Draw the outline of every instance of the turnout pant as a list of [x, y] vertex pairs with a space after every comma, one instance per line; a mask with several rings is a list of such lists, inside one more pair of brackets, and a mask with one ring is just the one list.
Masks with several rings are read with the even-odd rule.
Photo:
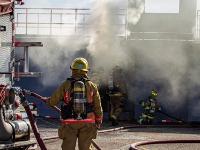
[[93, 139], [95, 139], [97, 135], [97, 129], [95, 124], [93, 123], [80, 123], [78, 124], [70, 124], [62, 125], [58, 130], [58, 134], [60, 139], [63, 139], [62, 146], [62, 150], [75, 150], [76, 144], [77, 138], [78, 140], [78, 144], [79, 150], [90, 150], [92, 145], [91, 146], [92, 140]]
[[110, 115], [111, 118], [117, 119], [122, 111], [123, 107], [123, 97], [122, 96], [114, 95], [110, 95], [110, 102], [111, 106]]

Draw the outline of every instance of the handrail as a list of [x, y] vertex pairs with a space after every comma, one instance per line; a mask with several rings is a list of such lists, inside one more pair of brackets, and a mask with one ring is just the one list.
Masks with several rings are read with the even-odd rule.
[[[92, 9], [84, 8], [16, 8], [15, 15], [16, 34], [20, 34], [29, 35], [32, 33], [39, 35], [43, 34], [48, 35], [70, 35], [78, 33], [81, 29], [81, 33], [85, 35], [85, 36], [90, 32], [85, 32], [85, 30], [89, 30], [90, 26], [89, 22], [87, 21], [92, 12]], [[120, 28], [119, 33], [120, 35], [125, 33], [126, 23], [126, 13], [125, 9], [119, 9], [114, 11], [116, 15], [120, 16], [123, 21], [115, 25], [119, 27]], [[44, 29], [46, 29], [44, 34]]]

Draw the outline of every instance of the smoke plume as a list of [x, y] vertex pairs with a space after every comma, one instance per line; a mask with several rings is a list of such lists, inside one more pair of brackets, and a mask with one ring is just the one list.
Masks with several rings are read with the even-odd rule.
[[128, 0], [128, 17], [127, 15], [128, 19], [128, 23], [131, 23], [133, 25], [137, 24], [137, 23], [141, 17], [142, 13], [143, 15], [144, 9], [144, 0]]
[[[70, 68], [71, 63], [75, 56], [74, 55], [83, 48], [85, 47], [84, 39], [81, 39], [81, 37], [77, 37], [75, 41], [73, 38], [65, 39], [60, 38], [62, 39], [52, 40], [54, 39], [42, 40], [42, 41], [44, 45], [42, 48], [33, 48], [35, 49], [30, 51], [31, 59], [35, 65], [39, 66], [39, 68], [42, 73], [42, 78], [41, 82], [46, 86], [51, 86], [59, 84], [60, 82], [64, 80], [71, 75]], [[78, 39], [80, 38], [81, 40]]]
[[[89, 30], [79, 30], [78, 35], [73, 33], [68, 33], [68, 38], [59, 38], [56, 40], [44, 41], [44, 48], [36, 49], [31, 52], [31, 57], [34, 63], [39, 66], [42, 72], [44, 72], [42, 81], [44, 85], [54, 85], [66, 76], [71, 74], [70, 73], [69, 67], [72, 60], [76, 57], [86, 57], [89, 61], [91, 70], [99, 69], [99, 68], [103, 69], [107, 75], [110, 71], [116, 65], [123, 66], [128, 63], [128, 58], [126, 55], [126, 51], [125, 47], [121, 47], [121, 39], [116, 35], [119, 33], [117, 24], [121, 21], [118, 15], [116, 15], [120, 7], [125, 4], [120, 0], [116, 1], [110, 0], [108, 1], [105, 0], [101, 1], [93, 1], [93, 6], [89, 17], [87, 18], [86, 23], [90, 25]], [[83, 35], [88, 32], [90, 37]], [[84, 55], [80, 50], [86, 50]], [[118, 5], [121, 3], [123, 5]], [[90, 58], [92, 59], [90, 62]], [[51, 79], [54, 78], [54, 80]]]
[[[119, 27], [117, 25], [121, 20], [116, 14], [116, 12], [120, 7], [123, 1], [107, 0], [103, 0], [99, 1], [94, 1], [94, 5], [87, 23], [91, 26], [88, 32], [90, 34], [89, 38], [82, 36], [54, 41], [45, 41], [49, 44], [44, 46], [44, 48], [32, 51], [31, 55], [35, 64], [37, 64], [44, 73], [43, 82], [46, 85], [54, 85], [65, 78], [65, 76], [70, 75], [69, 68], [72, 60], [77, 56], [92, 58], [90, 65], [94, 69], [104, 68], [104, 72], [109, 73], [115, 65], [119, 65], [124, 68], [124, 72], [127, 78], [130, 100], [134, 101], [138, 101], [147, 97], [151, 90], [151, 89], [156, 88], [159, 93], [158, 99], [162, 106], [169, 111], [174, 112], [187, 105], [190, 99], [199, 99], [199, 90], [193, 90], [200, 88], [200, 82], [199, 78], [200, 74], [199, 51], [195, 51], [199, 47], [194, 48], [187, 42], [178, 42], [174, 40], [164, 41], [126, 41], [117, 36]], [[144, 0], [129, 0], [128, 9], [128, 30], [132, 30], [144, 13]], [[157, 28], [160, 29], [160, 23], [158, 20], [157, 24]], [[81, 49], [84, 50], [85, 54], [80, 52]]]
[[127, 27], [126, 36], [130, 36], [131, 32], [131, 29], [130, 28], [137, 24], [141, 17], [144, 12], [145, 4], [145, 0], [128, 0], [127, 9], [127, 24], [128, 22]]
[[91, 36], [89, 42], [89, 44], [87, 48], [91, 54], [93, 58], [94, 68], [104, 68], [104, 71], [108, 72], [109, 71], [116, 65], [123, 66], [127, 57], [126, 54], [126, 50], [123, 46], [122, 48], [120, 43], [121, 39], [117, 36], [119, 28], [118, 29], [117, 25], [120, 21], [117, 15], [116, 15], [118, 10], [121, 5], [115, 1], [108, 0], [108, 1], [104, 0], [102, 1], [97, 1], [95, 5], [95, 8], [91, 14], [92, 14], [90, 21], [92, 25], [91, 31]]

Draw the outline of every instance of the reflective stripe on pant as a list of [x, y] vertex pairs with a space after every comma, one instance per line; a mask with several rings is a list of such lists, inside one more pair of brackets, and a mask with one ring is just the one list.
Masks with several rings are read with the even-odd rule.
[[75, 150], [76, 142], [77, 138], [78, 140], [78, 144], [79, 150], [90, 150], [90, 146], [91, 146], [92, 139], [95, 139], [97, 134], [97, 129], [95, 124], [91, 123], [82, 123], [78, 124], [70, 124], [64, 125], [59, 128], [58, 133], [60, 138], [63, 139], [62, 148], [62, 150]]

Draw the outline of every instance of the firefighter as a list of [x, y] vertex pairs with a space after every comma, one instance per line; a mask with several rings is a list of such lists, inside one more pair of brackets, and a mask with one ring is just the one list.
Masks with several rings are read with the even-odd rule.
[[120, 115], [122, 111], [124, 106], [124, 102], [126, 98], [126, 85], [124, 80], [124, 76], [123, 75], [122, 70], [119, 66], [115, 66], [109, 80], [109, 87], [110, 105], [110, 119], [112, 123], [112, 126], [115, 126], [119, 124], [118, 121], [119, 115]]
[[92, 139], [95, 139], [97, 135], [97, 130], [100, 126], [102, 122], [103, 114], [101, 105], [101, 101], [98, 90], [95, 84], [89, 80], [87, 75], [88, 71], [88, 63], [86, 59], [82, 58], [75, 58], [71, 65], [72, 76], [62, 83], [58, 89], [53, 93], [49, 101], [47, 102], [50, 106], [54, 106], [61, 102], [61, 116], [62, 120], [61, 122], [61, 126], [58, 130], [59, 139], [63, 139], [62, 148], [64, 150], [75, 150], [76, 145], [76, 141], [78, 138], [78, 144], [79, 150], [87, 150], [91, 149], [91, 145]]
[[141, 124], [152, 124], [153, 121], [155, 117], [155, 114], [157, 110], [161, 110], [161, 109], [158, 104], [157, 101], [156, 96], [157, 98], [158, 94], [156, 90], [154, 88], [151, 92], [150, 96], [149, 96], [147, 101], [140, 101], [140, 103], [143, 109], [142, 115], [139, 118], [138, 123]]
[[108, 90], [109, 92], [108, 87], [108, 78], [106, 76], [103, 68], [98, 68], [97, 70], [92, 73], [92, 76], [91, 81], [92, 81], [97, 85], [101, 99], [102, 109], [103, 107], [103, 112], [108, 112], [109, 108], [109, 97]]

